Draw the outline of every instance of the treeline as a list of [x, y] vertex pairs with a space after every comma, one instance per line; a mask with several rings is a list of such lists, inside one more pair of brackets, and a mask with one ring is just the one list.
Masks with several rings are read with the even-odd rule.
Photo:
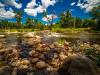
[[51, 23], [49, 25], [45, 25], [38, 20], [37, 19], [33, 19], [29, 17], [26, 19], [26, 23], [23, 24], [21, 21], [22, 21], [22, 12], [16, 12], [16, 18], [15, 16], [16, 22], [10, 22], [6, 20], [0, 20], [0, 29], [41, 29], [39, 30], [50, 29], [51, 30], [53, 28], [88, 28], [89, 27], [93, 30], [100, 30], [100, 24], [99, 26], [100, 22], [100, 6], [96, 7], [90, 12], [90, 14], [91, 18], [86, 19], [82, 19], [77, 17], [73, 17], [70, 11], [68, 9], [66, 12], [60, 13], [62, 14], [58, 17], [60, 17], [60, 21], [59, 22], [54, 24], [52, 23], [54, 21], [51, 21]]
[[82, 19], [77, 17], [73, 17], [70, 11], [69, 10], [64, 13], [63, 12], [60, 16], [60, 21], [58, 25], [60, 25], [61, 28], [85, 28], [90, 27], [92, 29], [96, 30], [100, 30], [100, 6], [96, 6], [98, 7], [94, 7], [90, 13], [89, 13], [91, 17], [86, 19]]
[[28, 19], [25, 24], [21, 23], [20, 24], [16, 22], [12, 22], [5, 20], [0, 20], [0, 29], [3, 29], [1, 30], [6, 29], [40, 29], [38, 30], [50, 29], [51, 26], [50, 25], [46, 25], [42, 24], [43, 23], [37, 20], [34, 20], [30, 18], [26, 18]]

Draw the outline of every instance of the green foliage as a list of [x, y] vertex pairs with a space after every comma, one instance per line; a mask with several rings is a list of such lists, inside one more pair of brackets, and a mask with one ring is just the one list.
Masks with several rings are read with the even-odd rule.
[[60, 39], [56, 42], [62, 45], [64, 44], [66, 40], [64, 39]]
[[83, 22], [83, 27], [82, 25], [83, 28], [90, 27], [94, 27], [95, 25], [95, 20], [89, 19], [84, 19]]
[[5, 66], [5, 62], [4, 61], [0, 61], [0, 67]]
[[90, 13], [91, 17], [93, 18], [91, 19], [94, 19], [96, 23], [94, 27], [93, 28], [93, 29], [98, 30], [100, 31], [100, 5], [98, 6], [93, 8], [91, 12]]
[[86, 28], [52, 28], [52, 32], [65, 33], [80, 33], [90, 29]]
[[100, 52], [95, 49], [85, 49], [84, 52], [89, 58], [93, 60], [98, 64], [100, 64]]
[[95, 55], [95, 50], [93, 49], [85, 49], [84, 51], [86, 55]]
[[71, 27], [72, 23], [71, 25], [72, 21], [72, 17], [70, 11], [68, 9], [68, 11], [61, 14], [60, 17], [60, 23], [62, 28], [66, 28]]

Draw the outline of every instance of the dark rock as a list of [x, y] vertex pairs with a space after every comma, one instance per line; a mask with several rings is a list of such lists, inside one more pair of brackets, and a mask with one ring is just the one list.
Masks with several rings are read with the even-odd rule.
[[12, 70], [10, 66], [2, 66], [4, 67], [0, 67], [0, 75], [11, 75]]
[[49, 75], [58, 75], [60, 74], [56, 71], [51, 71]]
[[75, 56], [69, 59], [66, 59], [66, 60], [63, 64], [59, 69], [58, 71], [60, 74], [61, 75], [100, 75], [99, 71], [98, 71], [96, 66], [93, 61], [92, 61], [89, 59], [85, 57], [75, 57]]

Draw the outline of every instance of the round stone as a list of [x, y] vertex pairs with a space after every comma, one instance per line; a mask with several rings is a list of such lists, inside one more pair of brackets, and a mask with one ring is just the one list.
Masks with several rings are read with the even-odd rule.
[[41, 69], [48, 67], [47, 66], [45, 62], [44, 61], [40, 61], [36, 63], [36, 68]]
[[39, 61], [39, 58], [33, 58], [31, 61], [33, 64]]
[[30, 61], [26, 59], [25, 59], [23, 60], [22, 61], [23, 65], [29, 65], [30, 63]]

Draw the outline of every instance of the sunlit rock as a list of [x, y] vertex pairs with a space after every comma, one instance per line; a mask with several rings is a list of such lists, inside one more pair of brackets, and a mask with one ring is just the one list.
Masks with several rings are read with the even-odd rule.
[[7, 36], [3, 35], [0, 35], [0, 38], [5, 38]]
[[59, 56], [60, 61], [61, 60], [65, 60], [68, 56], [67, 57], [64, 53], [60, 53]]
[[27, 33], [23, 35], [23, 37], [28, 38], [33, 38], [34, 37], [34, 33]]
[[33, 50], [29, 52], [29, 55], [32, 56], [37, 52], [34, 50]]
[[55, 48], [54, 44], [53, 44], [48, 47], [52, 48]]
[[31, 62], [27, 59], [24, 59], [20, 62], [24, 65], [29, 65], [30, 63]]
[[60, 61], [59, 59], [53, 59], [51, 63], [51, 65], [55, 68], [59, 67]]

